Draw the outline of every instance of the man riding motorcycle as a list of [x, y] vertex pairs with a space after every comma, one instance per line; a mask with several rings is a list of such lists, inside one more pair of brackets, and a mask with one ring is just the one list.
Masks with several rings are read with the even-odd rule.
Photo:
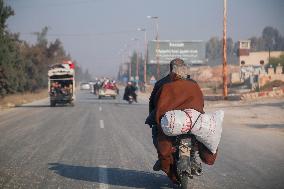
[[125, 88], [124, 97], [123, 95], [123, 100], [129, 101], [131, 97], [132, 98], [133, 98], [134, 101], [137, 102], [137, 97], [136, 90], [137, 90], [135, 86], [132, 85], [132, 82], [128, 82], [126, 87]]
[[[204, 108], [204, 102], [203, 95], [197, 83], [193, 80], [189, 79], [188, 74], [188, 69], [183, 60], [178, 58], [171, 61], [170, 66], [170, 74], [169, 74], [156, 83], [154, 88], [150, 97], [149, 106], [149, 115], [145, 123], [152, 126], [152, 132], [153, 142], [157, 150], [158, 156], [158, 160], [153, 167], [153, 170], [157, 171], [160, 170], [164, 171], [168, 176], [174, 183], [178, 183], [177, 175], [175, 167], [176, 167], [176, 162], [174, 162], [173, 153], [173, 145], [174, 137], [170, 137], [165, 135], [162, 130], [160, 124], [161, 117], [168, 111], [173, 110], [177, 110], [192, 109], [196, 110], [201, 113], [204, 113], [203, 106]], [[216, 158], [217, 153], [213, 154], [201, 143], [197, 141], [195, 149], [199, 151], [199, 155], [202, 161], [207, 164], [212, 165]]]

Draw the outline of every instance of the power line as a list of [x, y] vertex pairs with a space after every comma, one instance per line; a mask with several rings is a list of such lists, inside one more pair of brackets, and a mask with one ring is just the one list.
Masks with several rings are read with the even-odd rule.
[[[47, 3], [35, 4], [34, 2], [33, 6], [28, 6], [30, 5], [26, 6], [27, 5], [19, 6], [16, 7], [20, 8], [29, 8], [42, 7], [46, 8], [51, 7], [57, 7], [73, 5], [84, 4], [94, 3], [100, 0], [81, 0], [79, 1], [70, 1], [60, 2], [56, 1], [56, 3]], [[10, 6], [14, 5], [16, 5], [11, 2], [9, 4]]]
[[[108, 32], [92, 33], [60, 33], [47, 33], [46, 36], [51, 37], [91, 37], [100, 36], [117, 35], [122, 35], [137, 32], [136, 30], [123, 30], [121, 31]], [[36, 35], [38, 32], [23, 33], [19, 32], [22, 35]]]

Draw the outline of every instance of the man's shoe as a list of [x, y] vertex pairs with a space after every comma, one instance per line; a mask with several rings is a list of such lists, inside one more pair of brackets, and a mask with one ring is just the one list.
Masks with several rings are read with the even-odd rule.
[[161, 161], [159, 160], [157, 160], [153, 167], [153, 170], [156, 171], [160, 171], [161, 169]]

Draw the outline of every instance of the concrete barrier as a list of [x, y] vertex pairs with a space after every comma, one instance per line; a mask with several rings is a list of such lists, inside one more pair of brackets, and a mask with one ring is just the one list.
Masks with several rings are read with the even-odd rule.
[[273, 90], [267, 91], [254, 92], [250, 93], [242, 94], [241, 97], [242, 100], [246, 100], [253, 99], [269, 97], [279, 97], [284, 96], [284, 88], [273, 88]]

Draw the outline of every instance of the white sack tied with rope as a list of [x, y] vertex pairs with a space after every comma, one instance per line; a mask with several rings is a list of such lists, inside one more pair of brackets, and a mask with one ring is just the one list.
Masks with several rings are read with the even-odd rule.
[[224, 110], [219, 110], [212, 113], [207, 113], [203, 114], [193, 109], [186, 109], [184, 110], [172, 110], [167, 112], [161, 119], [161, 126], [164, 133], [168, 136], [177, 136], [183, 134], [185, 134], [189, 132], [195, 136], [197, 140], [205, 145], [212, 153], [216, 153], [221, 137], [222, 130], [222, 126], [224, 115]]

